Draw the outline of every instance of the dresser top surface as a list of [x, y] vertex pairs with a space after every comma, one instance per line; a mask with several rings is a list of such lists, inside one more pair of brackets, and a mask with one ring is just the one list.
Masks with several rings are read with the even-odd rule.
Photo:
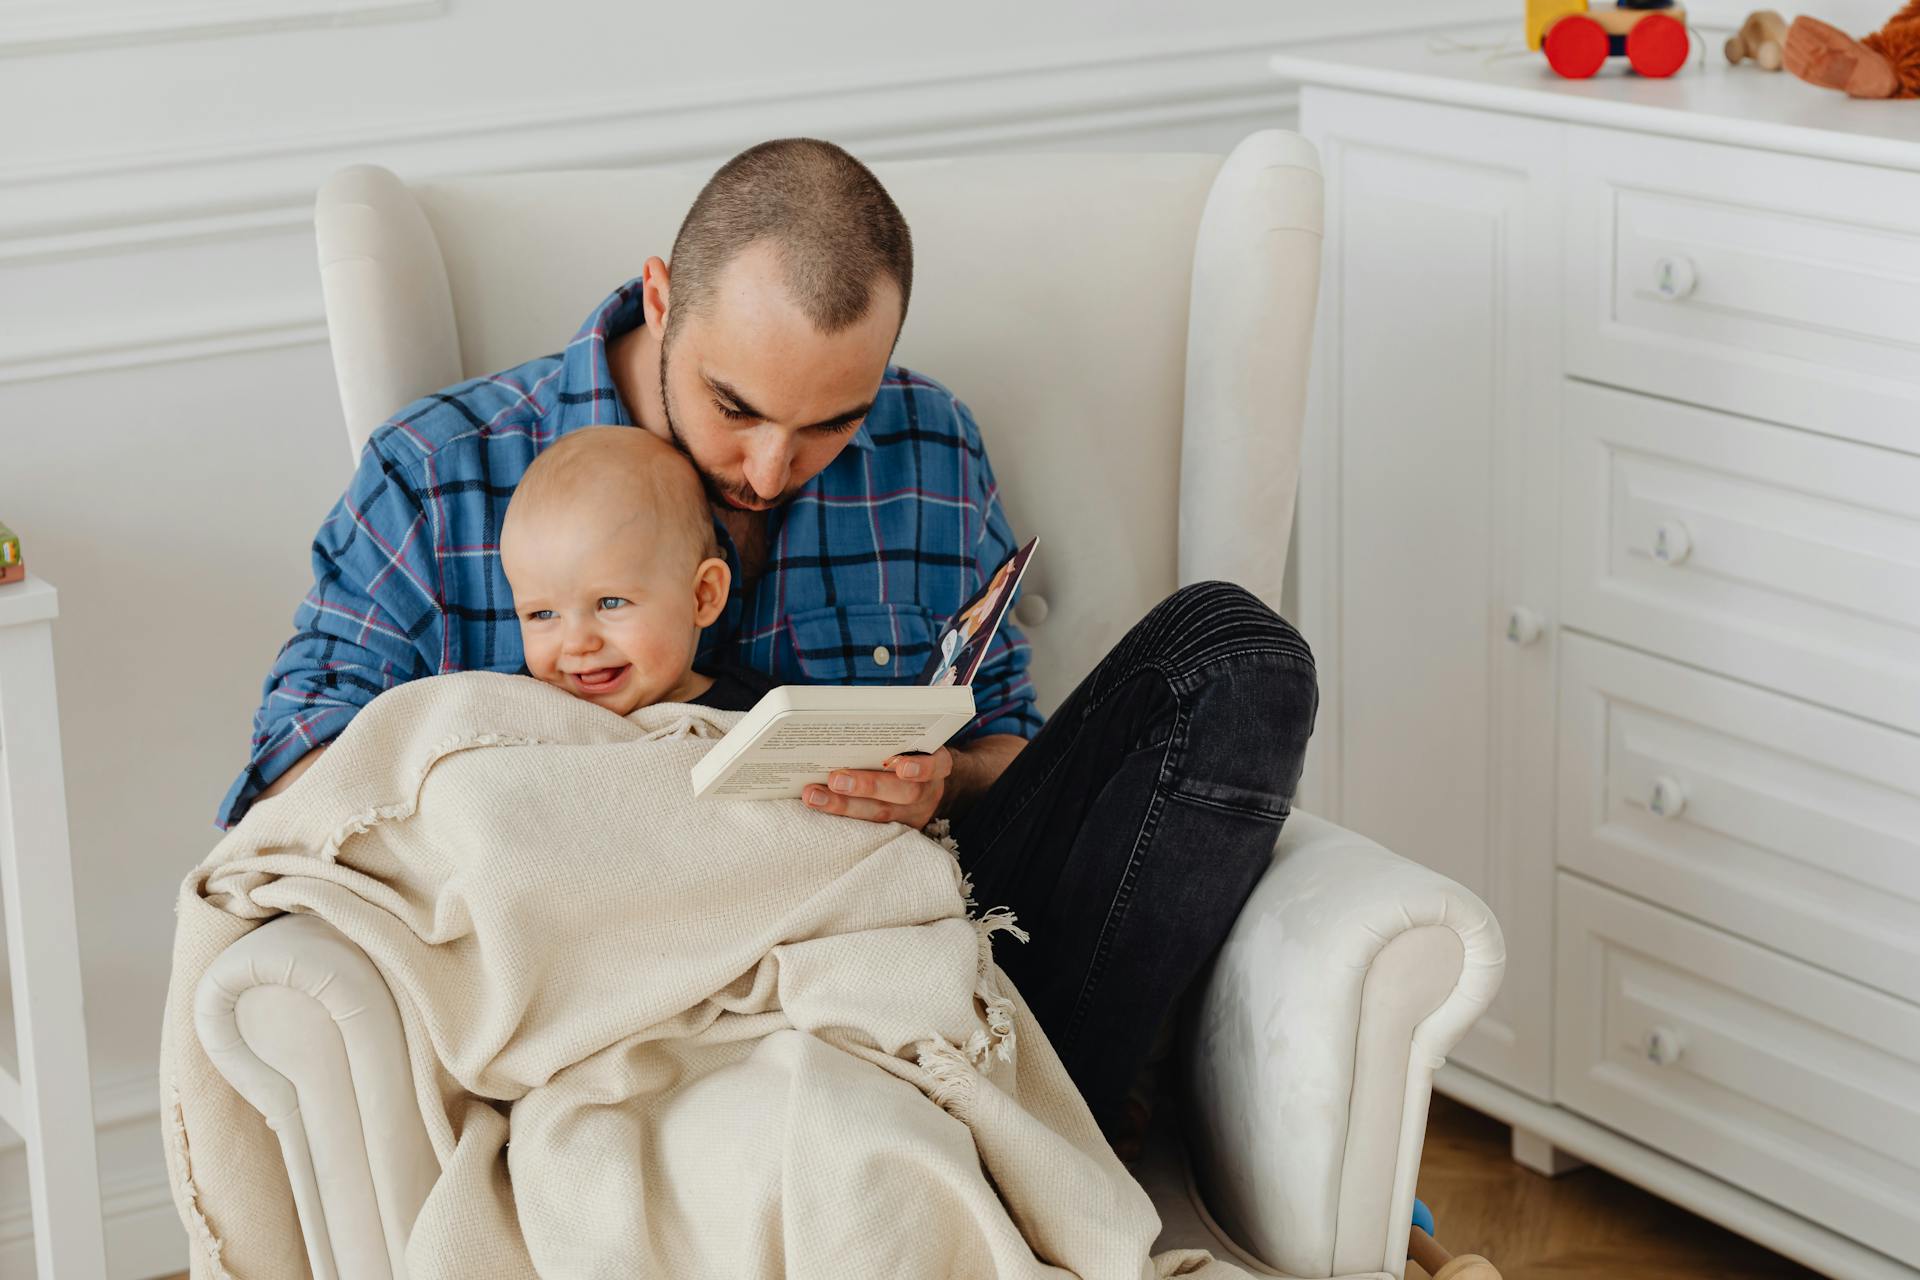
[[1511, 22], [1419, 30], [1299, 45], [1273, 56], [1269, 64], [1281, 77], [1303, 83], [1793, 153], [1920, 171], [1920, 100], [1860, 101], [1804, 83], [1785, 72], [1764, 72], [1750, 63], [1730, 66], [1722, 51], [1726, 28], [1698, 27], [1689, 65], [1670, 79], [1646, 79], [1629, 72], [1625, 58], [1614, 58], [1591, 80], [1571, 81], [1554, 74], [1541, 54], [1526, 49], [1521, 11], [1517, 5]]

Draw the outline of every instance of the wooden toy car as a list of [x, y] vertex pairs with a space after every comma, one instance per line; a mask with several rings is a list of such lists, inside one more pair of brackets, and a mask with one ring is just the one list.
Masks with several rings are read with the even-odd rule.
[[5, 524], [0, 524], [0, 584], [22, 580], [26, 575], [18, 538]]
[[1625, 56], [1635, 72], [1648, 77], [1667, 78], [1686, 64], [1690, 46], [1684, 10], [1671, 0], [1623, 0], [1590, 8], [1586, 0], [1527, 0], [1527, 37], [1529, 49], [1543, 50], [1550, 67], [1564, 78], [1591, 78], [1611, 56]]

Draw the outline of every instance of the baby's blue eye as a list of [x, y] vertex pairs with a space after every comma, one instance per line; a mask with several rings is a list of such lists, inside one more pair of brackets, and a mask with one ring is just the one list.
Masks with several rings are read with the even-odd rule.
[[601, 608], [616, 609], [629, 602], [623, 598], [615, 597], [601, 597], [598, 603]]
[[530, 621], [543, 621], [552, 617], [552, 610], [537, 610], [528, 612], [527, 619]]

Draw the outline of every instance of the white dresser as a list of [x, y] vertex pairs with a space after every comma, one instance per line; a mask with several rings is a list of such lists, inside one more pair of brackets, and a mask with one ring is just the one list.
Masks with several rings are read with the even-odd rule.
[[1859, 103], [1722, 59], [1717, 50], [1673, 81], [1558, 81], [1536, 56], [1490, 58], [1465, 46], [1518, 42], [1519, 8], [1511, 25], [1309, 47], [1274, 59], [1276, 73], [1302, 84], [1302, 129], [1321, 147], [1328, 180], [1327, 262], [1297, 546], [1300, 624], [1318, 653], [1324, 695], [1303, 804], [1463, 881], [1495, 908], [1510, 946], [1507, 988], [1440, 1080], [1443, 1090], [1516, 1124], [1516, 1152], [1545, 1167], [1570, 1154], [1596, 1162], [1837, 1277], [1912, 1277], [1920, 1240], [1920, 103]]

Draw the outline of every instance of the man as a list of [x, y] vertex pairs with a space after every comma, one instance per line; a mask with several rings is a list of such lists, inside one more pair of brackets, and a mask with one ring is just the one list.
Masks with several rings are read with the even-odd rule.
[[[865, 167], [834, 145], [791, 138], [755, 146], [722, 166], [696, 199], [673, 244], [671, 267], [656, 257], [597, 309], [563, 353], [450, 388], [407, 408], [372, 435], [350, 485], [314, 541], [315, 582], [267, 679], [249, 764], [221, 807], [222, 826], [286, 787], [373, 696], [403, 681], [456, 670], [516, 671], [522, 660], [516, 618], [497, 554], [501, 513], [531, 458], [561, 435], [591, 424], [631, 425], [675, 444], [701, 473], [735, 580], [725, 614], [702, 636], [701, 656], [797, 683], [911, 681], [937, 631], [1016, 545], [973, 415], [940, 384], [889, 363], [912, 291], [911, 235], [889, 195]], [[1297, 783], [1317, 701], [1312, 656], [1296, 631], [1243, 589], [1215, 582], [1178, 591], [1135, 627], [1042, 727], [1018, 628], [1003, 625], [974, 683], [978, 716], [948, 747], [880, 771], [844, 771], [803, 798], [826, 813], [917, 826], [948, 817], [978, 902], [1012, 907], [1033, 941], [996, 957], [1019, 986], [1110, 1139], [1129, 1156], [1145, 1126], [1145, 1100], [1128, 1092], [1180, 996], [1218, 945], [1267, 862]]]

